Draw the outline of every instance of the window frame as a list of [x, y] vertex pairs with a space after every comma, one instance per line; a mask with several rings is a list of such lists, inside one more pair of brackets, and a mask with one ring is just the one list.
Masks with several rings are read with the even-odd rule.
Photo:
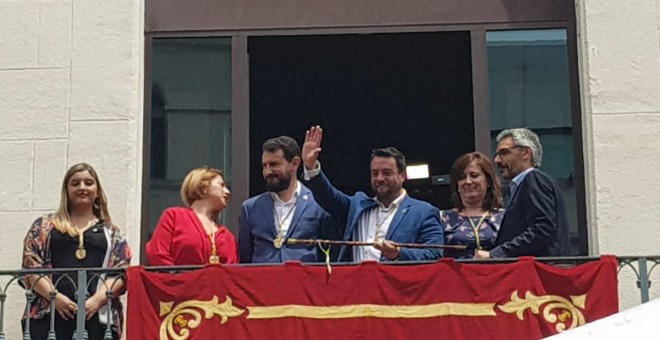
[[[151, 63], [153, 40], [160, 38], [178, 38], [211, 37], [231, 38], [231, 72], [232, 190], [232, 198], [228, 208], [232, 217], [229, 226], [236, 233], [241, 204], [249, 195], [249, 176], [236, 176], [249, 173], [249, 71], [248, 38], [257, 36], [404, 33], [456, 31], [469, 31], [471, 35], [472, 82], [474, 115], [475, 150], [489, 154], [491, 149], [490, 140], [488, 74], [486, 32], [496, 30], [519, 30], [564, 28], [567, 33], [567, 44], [575, 172], [575, 183], [578, 224], [578, 249], [580, 255], [588, 255], [591, 236], [587, 219], [582, 113], [580, 103], [575, 5], [573, 0], [540, 0], [531, 2], [511, 0], [440, 0], [416, 1], [421, 6], [410, 6], [410, 1], [383, 2], [379, 0], [320, 2], [313, 8], [304, 0], [233, 1], [229, 0], [146, 0], [145, 7], [144, 112], [141, 238], [141, 264], [146, 262], [144, 247], [148, 233], [149, 205], [151, 122]], [[327, 12], [347, 14], [328, 19]], [[381, 8], [377, 13], [369, 13], [372, 8]], [[237, 18], [231, 13], [244, 13]], [[427, 8], [436, 8], [435, 13]]]

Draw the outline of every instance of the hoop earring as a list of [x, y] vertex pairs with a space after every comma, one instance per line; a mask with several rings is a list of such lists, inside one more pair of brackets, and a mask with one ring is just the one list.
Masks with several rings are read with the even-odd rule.
[[98, 197], [94, 200], [93, 207], [94, 209], [99, 210], [100, 210], [99, 198]]

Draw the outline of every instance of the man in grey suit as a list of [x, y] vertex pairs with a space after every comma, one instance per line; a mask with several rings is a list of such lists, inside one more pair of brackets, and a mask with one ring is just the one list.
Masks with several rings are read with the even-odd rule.
[[537, 168], [541, 166], [543, 151], [538, 135], [526, 128], [503, 130], [497, 137], [498, 145], [494, 160], [501, 171], [502, 177], [509, 182], [509, 186], [511, 190], [510, 198], [496, 241], [496, 246], [489, 251], [477, 251], [476, 258], [493, 258], [527, 256], [571, 256], [571, 250], [569, 236], [569, 228], [565, 203], [560, 190], [547, 174]]
[[243, 203], [239, 220], [239, 250], [241, 263], [279, 263], [287, 261], [315, 262], [324, 261], [325, 258], [318, 246], [287, 245], [287, 240], [291, 238], [300, 239], [338, 239], [338, 225], [329, 214], [317, 204], [310, 190], [297, 180], [297, 175], [301, 162], [301, 151], [296, 141], [287, 135], [267, 140], [263, 145], [262, 162], [262, 171], [268, 191], [247, 200]]

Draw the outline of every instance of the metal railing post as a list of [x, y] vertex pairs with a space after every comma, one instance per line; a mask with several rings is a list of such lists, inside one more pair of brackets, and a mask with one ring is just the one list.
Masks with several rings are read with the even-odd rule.
[[49, 326], [50, 324], [49, 329], [47, 337], [47, 340], [56, 340], [55, 324], [56, 312], [55, 303], [56, 297], [58, 293], [56, 288], [54, 288], [50, 293], [50, 311], [49, 316], [48, 316], [50, 321]]
[[[106, 294], [107, 302], [106, 301], [107, 311], [106, 313], [107, 317], [107, 322], [103, 340], [113, 340], [113, 337], [111, 329], [113, 322], [112, 311], [111, 307], [112, 308], [111, 304], [113, 295], [112, 288], [113, 287], [107, 288]], [[105, 287], [105, 285], [102, 286]]]
[[77, 272], [78, 278], [76, 295], [78, 308], [77, 317], [77, 327], [73, 337], [77, 340], [87, 340], [88, 338], [87, 332], [85, 328], [86, 317], [85, 312], [85, 303], [87, 296], [87, 270], [80, 270]]
[[26, 299], [25, 315], [27, 315], [26, 319], [24, 321], [25, 323], [23, 335], [23, 340], [31, 340], [30, 327], [30, 310], [31, 302], [34, 298], [34, 294], [31, 288], [25, 291]]
[[5, 340], [4, 325], [4, 313], [5, 301], [7, 296], [6, 291], [1, 291], [0, 294], [0, 340]]
[[645, 303], [649, 301], [649, 291], [650, 283], [648, 275], [647, 262], [647, 257], [639, 257], [638, 262], [639, 278], [637, 282], [637, 285], [640, 290], [641, 296], [641, 303]]

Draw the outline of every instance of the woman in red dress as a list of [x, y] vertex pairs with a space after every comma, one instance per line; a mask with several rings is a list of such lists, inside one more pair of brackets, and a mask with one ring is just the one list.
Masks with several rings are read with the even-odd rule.
[[186, 207], [174, 207], [166, 209], [163, 213], [152, 237], [146, 246], [147, 257], [150, 265], [157, 266], [180, 265], [193, 265], [225, 263], [239, 263], [236, 239], [229, 229], [217, 222], [218, 214], [226, 208], [230, 194], [229, 190], [225, 185], [223, 173], [219, 169], [203, 167], [191, 171], [185, 178], [181, 188], [181, 197]]

